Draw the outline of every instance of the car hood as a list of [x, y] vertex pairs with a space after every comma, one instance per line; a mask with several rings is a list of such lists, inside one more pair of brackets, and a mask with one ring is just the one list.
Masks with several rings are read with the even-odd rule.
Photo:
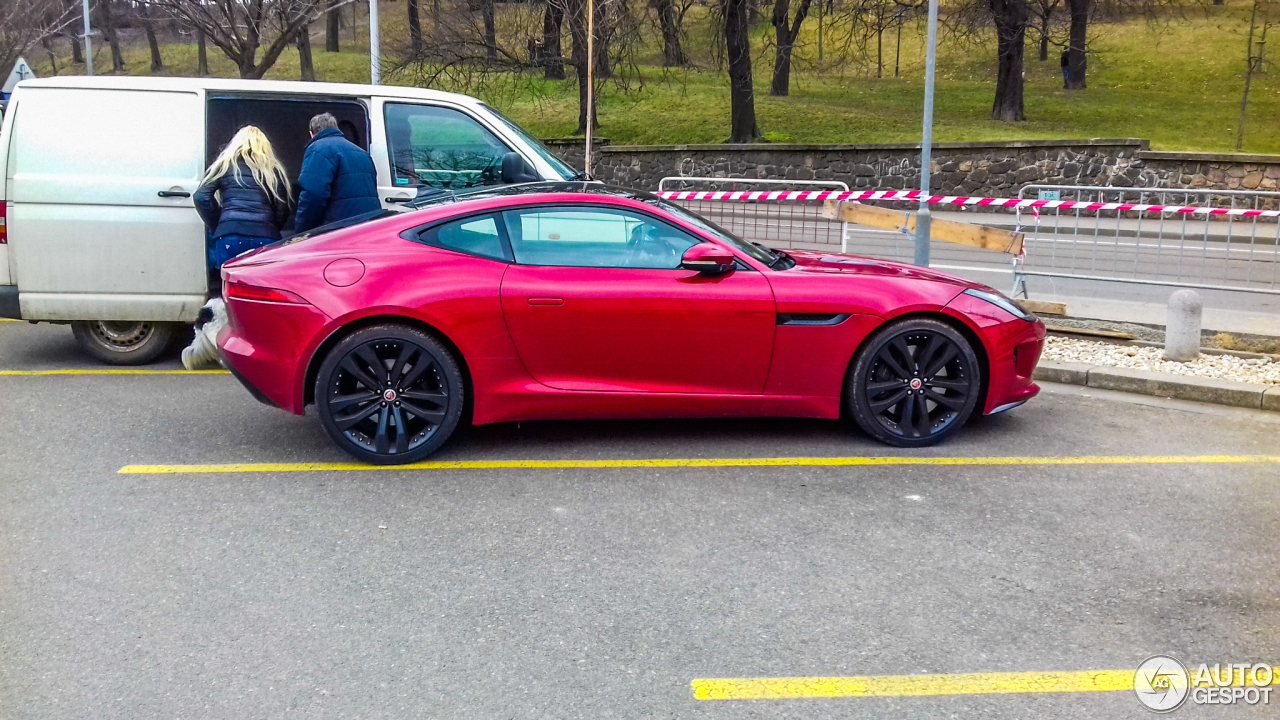
[[788, 250], [787, 254], [796, 261], [796, 266], [786, 272], [813, 273], [827, 275], [843, 275], [874, 276], [921, 280], [950, 284], [962, 289], [986, 287], [981, 284], [953, 275], [910, 264], [847, 254], [812, 251]]

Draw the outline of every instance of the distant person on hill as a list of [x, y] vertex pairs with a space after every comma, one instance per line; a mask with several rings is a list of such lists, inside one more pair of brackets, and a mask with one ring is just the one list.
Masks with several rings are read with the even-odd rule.
[[1069, 49], [1064, 48], [1062, 52], [1060, 61], [1064, 84], [1064, 90], [1068, 87], [1070, 67], [1070, 58]]
[[312, 139], [306, 149], [298, 182], [300, 191], [294, 226], [296, 233], [302, 233], [323, 225], [381, 209], [377, 193], [377, 174], [371, 158], [367, 152], [345, 138], [338, 126], [338, 120], [330, 113], [323, 113], [310, 119], [309, 128]]

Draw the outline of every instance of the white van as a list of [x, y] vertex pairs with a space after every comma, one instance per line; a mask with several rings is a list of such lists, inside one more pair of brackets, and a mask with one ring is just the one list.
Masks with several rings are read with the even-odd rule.
[[333, 113], [346, 137], [371, 153], [379, 176], [379, 193], [385, 208], [395, 208], [413, 199], [420, 190], [573, 178], [576, 172], [515, 124], [474, 97], [402, 87], [199, 78], [59, 77], [20, 82], [0, 125], [0, 164], [6, 180], [0, 190], [0, 317], [71, 324], [81, 345], [98, 359], [117, 364], [139, 364], [156, 358], [196, 316], [207, 295], [205, 231], [190, 199], [207, 165], [240, 127], [250, 123], [265, 130], [290, 176], [296, 180], [308, 139], [308, 119], [322, 112]]

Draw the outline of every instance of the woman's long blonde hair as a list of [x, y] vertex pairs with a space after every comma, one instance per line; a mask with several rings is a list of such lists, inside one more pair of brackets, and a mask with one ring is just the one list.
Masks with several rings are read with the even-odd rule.
[[254, 179], [273, 201], [286, 205], [291, 204], [291, 194], [286, 173], [276, 156], [268, 137], [256, 126], [248, 125], [241, 128], [232, 138], [211, 164], [201, 184], [208, 184], [216, 181], [230, 172], [238, 183], [242, 181], [239, 163], [243, 162], [249, 169]]

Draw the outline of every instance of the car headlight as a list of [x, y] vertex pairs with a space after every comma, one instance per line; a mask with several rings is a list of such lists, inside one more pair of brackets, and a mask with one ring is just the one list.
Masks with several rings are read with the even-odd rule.
[[1025, 321], [1035, 321], [1035, 316], [1025, 310], [1015, 302], [1000, 293], [992, 291], [985, 291], [971, 288], [964, 290], [965, 294], [984, 300], [1006, 311], [1015, 317]]

